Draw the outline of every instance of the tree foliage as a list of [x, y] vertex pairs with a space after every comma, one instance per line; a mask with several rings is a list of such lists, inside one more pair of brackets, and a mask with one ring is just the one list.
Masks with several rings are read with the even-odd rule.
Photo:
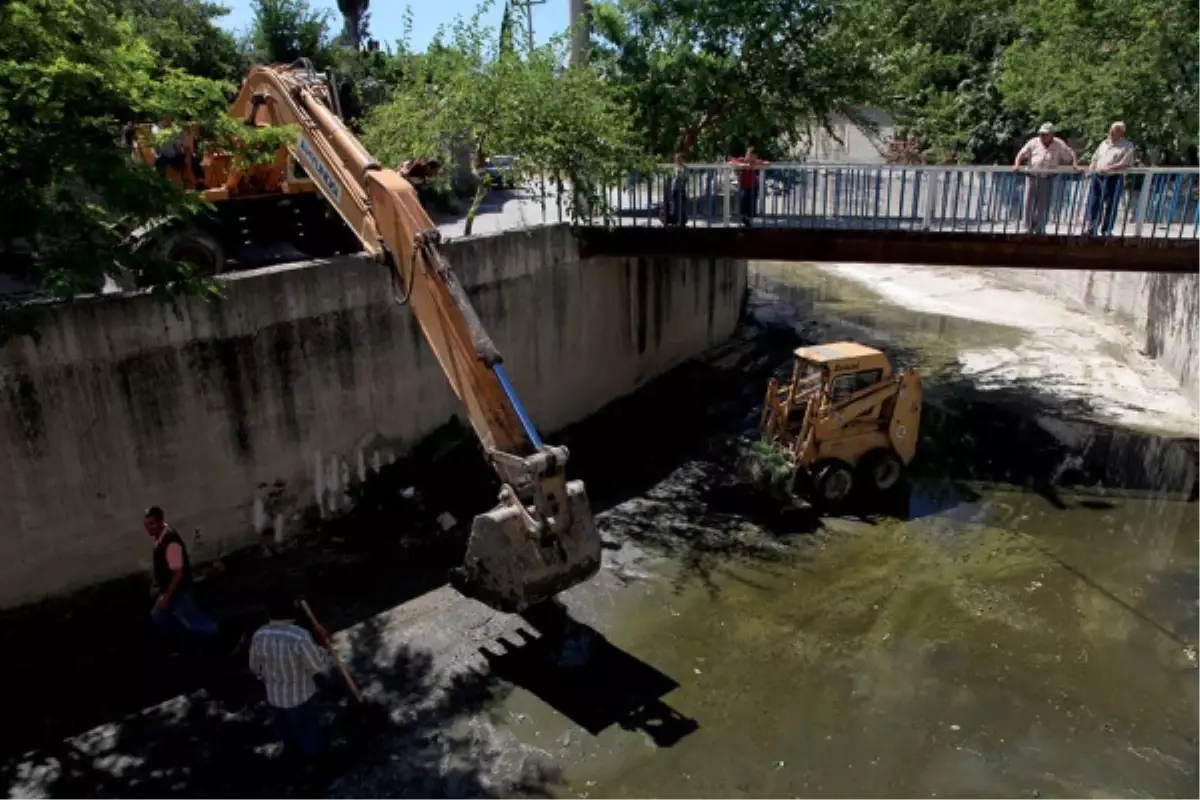
[[1126, 121], [1130, 138], [1137, 142], [1150, 162], [1187, 159], [1194, 162], [1198, 120], [1197, 88], [1200, 83], [1200, 13], [1194, 0], [1020, 0], [1013, 12], [1023, 23], [1023, 35], [1006, 51], [1001, 86], [1010, 105], [1029, 109], [1034, 116], [1058, 121], [1089, 147], [1104, 139], [1112, 120]]
[[1005, 164], [1042, 121], [1050, 121], [1087, 150], [1105, 137], [1110, 123], [1120, 118], [1151, 161], [1169, 157], [1193, 159], [1197, 135], [1197, 66], [1200, 24], [1195, 3], [1178, 0], [980, 0], [967, 4], [949, 0], [856, 0], [849, 6], [878, 49], [884, 108], [893, 115], [900, 133], [915, 132], [933, 158], [954, 153], [962, 160]]
[[599, 40], [591, 57], [611, 81], [623, 86], [640, 128], [645, 131], [647, 148], [662, 157], [677, 151], [708, 157], [727, 150], [731, 141], [753, 141], [760, 149], [781, 137], [796, 139], [814, 124], [823, 124], [836, 114], [856, 117], [856, 106], [873, 98], [873, 62], [868, 40], [854, 29], [861, 18], [839, 12], [839, 4], [831, 0], [611, 0], [597, 4], [592, 11]]
[[859, 0], [852, 10], [864, 18], [878, 47], [880, 80], [885, 89], [884, 107], [891, 113], [901, 137], [914, 134], [931, 149], [928, 155], [938, 160], [951, 154], [964, 161], [1011, 161], [1013, 143], [1029, 136], [1032, 120], [1029, 112], [1006, 104], [999, 85], [1005, 50], [1022, 32], [1007, 0], [978, 0], [969, 4], [949, 0]]
[[338, 0], [338, 7], [344, 21], [342, 38], [345, 45], [355, 51], [359, 50], [362, 43], [368, 38], [369, 9], [369, 0]]
[[0, 190], [0, 256], [8, 269], [17, 261], [32, 269], [34, 278], [60, 296], [97, 288], [107, 274], [138, 268], [158, 283], [172, 283], [177, 289], [200, 288], [204, 282], [186, 265], [164, 263], [151, 253], [131, 253], [123, 242], [130, 231], [152, 219], [190, 214], [199, 205], [150, 168], [134, 163], [119, 145], [123, 123], [155, 119], [167, 111], [183, 119], [207, 119], [224, 108], [228, 85], [163, 65], [153, 47], [136, 33], [136, 23], [128, 16], [119, 16], [105, 0], [12, 0], [0, 7]]
[[249, 37], [253, 50], [253, 58], [260, 63], [291, 63], [302, 57], [309, 58], [318, 69], [324, 69], [334, 60], [335, 54], [330, 31], [330, 16], [327, 12], [313, 10], [306, 0], [253, 0], [253, 22]]
[[626, 109], [616, 100], [613, 89], [595, 70], [586, 67], [566, 69], [567, 42], [560, 37], [526, 55], [504, 46], [495, 30], [481, 22], [482, 9], [470, 18], [457, 20], [449, 30], [438, 34], [425, 53], [402, 52], [401, 76], [390, 101], [370, 113], [364, 128], [366, 146], [384, 163], [397, 164], [411, 157], [437, 157], [445, 164], [467, 163], [478, 168], [489, 154], [517, 155], [521, 170], [529, 177], [562, 179], [583, 195], [577, 203], [604, 204], [595, 186], [614, 181], [622, 171], [639, 163], [640, 147]]
[[235, 82], [243, 77], [247, 68], [246, 60], [234, 37], [216, 25], [215, 21], [229, 13], [226, 7], [204, 0], [117, 0], [117, 10], [130, 13], [136, 33], [146, 41], [159, 57], [159, 66], [178, 69], [199, 77]]

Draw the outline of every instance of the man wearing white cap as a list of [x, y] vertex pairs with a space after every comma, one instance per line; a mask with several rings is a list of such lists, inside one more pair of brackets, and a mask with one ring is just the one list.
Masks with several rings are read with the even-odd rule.
[[1136, 148], [1125, 136], [1125, 126], [1123, 122], [1114, 122], [1110, 128], [1109, 137], [1097, 147], [1090, 164], [1092, 174], [1085, 221], [1085, 232], [1090, 236], [1099, 235], [1110, 236], [1116, 220], [1117, 207], [1123, 187], [1123, 173], [1135, 164]]
[[1076, 154], [1063, 140], [1055, 136], [1054, 126], [1047, 121], [1038, 129], [1038, 135], [1027, 142], [1018, 153], [1014, 162], [1014, 169], [1028, 168], [1032, 173], [1029, 178], [1025, 201], [1025, 216], [1028, 233], [1044, 233], [1045, 222], [1049, 211], [1053, 185], [1056, 176], [1052, 173], [1065, 166], [1078, 167]]

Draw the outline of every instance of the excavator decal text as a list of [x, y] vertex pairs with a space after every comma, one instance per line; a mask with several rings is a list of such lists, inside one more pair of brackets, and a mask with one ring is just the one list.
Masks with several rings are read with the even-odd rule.
[[307, 170], [312, 174], [317, 176], [324, 184], [329, 193], [331, 199], [335, 204], [340, 202], [340, 186], [329, 170], [313, 149], [307, 138], [302, 133], [298, 138], [297, 148], [303, 157]]

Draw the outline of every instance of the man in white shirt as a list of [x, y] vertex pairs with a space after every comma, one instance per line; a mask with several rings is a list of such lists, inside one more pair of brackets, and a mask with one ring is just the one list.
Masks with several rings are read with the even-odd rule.
[[1125, 126], [1123, 122], [1115, 122], [1110, 127], [1109, 136], [1097, 147], [1090, 164], [1091, 178], [1085, 221], [1085, 233], [1090, 236], [1099, 235], [1110, 236], [1116, 220], [1118, 206], [1123, 187], [1124, 173], [1135, 164], [1136, 148], [1125, 136]]
[[[325, 672], [330, 664], [326, 651], [318, 646], [309, 632], [295, 623], [297, 607], [293, 599], [286, 591], [272, 586], [265, 598], [269, 622], [254, 633], [249, 652], [249, 668], [263, 683], [276, 728], [287, 752], [295, 752], [310, 758], [319, 754], [322, 744], [316, 697], [317, 689], [314, 677]], [[319, 627], [316, 632], [327, 648], [329, 641], [328, 634]]]
[[1044, 232], [1045, 223], [1051, 207], [1052, 191], [1057, 177], [1054, 173], [1064, 166], [1078, 167], [1076, 154], [1061, 138], [1056, 137], [1054, 126], [1048, 122], [1040, 126], [1037, 136], [1029, 140], [1018, 153], [1014, 162], [1014, 169], [1031, 169], [1025, 200], [1025, 216], [1028, 233], [1039, 234]]

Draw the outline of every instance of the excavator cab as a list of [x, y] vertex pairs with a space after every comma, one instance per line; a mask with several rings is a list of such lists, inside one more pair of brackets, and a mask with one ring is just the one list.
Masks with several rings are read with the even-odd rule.
[[858, 485], [878, 491], [888, 491], [898, 483], [915, 455], [923, 396], [922, 380], [916, 370], [896, 370], [882, 351], [853, 342], [839, 342], [796, 349], [791, 378], [785, 382], [773, 377], [769, 383], [760, 420], [760, 435], [786, 452], [796, 471], [795, 485], [807, 486], [818, 500], [831, 507], [845, 502]]

